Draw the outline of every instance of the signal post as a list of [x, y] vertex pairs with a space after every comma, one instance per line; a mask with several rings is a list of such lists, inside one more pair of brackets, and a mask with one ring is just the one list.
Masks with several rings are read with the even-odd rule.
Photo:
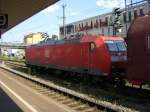
[[122, 11], [121, 12], [120, 8], [114, 8], [113, 12], [114, 16], [113, 23], [113, 35], [115, 36], [117, 32], [121, 32], [121, 29], [122, 25], [120, 20], [122, 19], [120, 19]]

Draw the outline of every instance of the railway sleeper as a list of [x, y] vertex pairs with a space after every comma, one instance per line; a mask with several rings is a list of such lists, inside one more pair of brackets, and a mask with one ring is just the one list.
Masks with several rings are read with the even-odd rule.
[[61, 102], [63, 104], [69, 104], [74, 101], [76, 100], [72, 99], [70, 99], [70, 98], [66, 100]]
[[62, 96], [61, 95], [56, 93], [56, 94], [51, 95], [50, 97], [53, 99], [58, 99]]
[[67, 97], [65, 96], [63, 96], [55, 100], [59, 101], [63, 101], [67, 99]]
[[80, 105], [76, 107], [72, 108], [75, 110], [80, 111], [82, 111], [86, 109], [90, 107], [89, 106], [85, 104], [81, 104], [83, 105]]
[[75, 102], [72, 102], [68, 104], [66, 105], [72, 108], [75, 107], [82, 105], [81, 104], [81, 102], [73, 101]]
[[91, 107], [87, 108], [83, 111], [86, 112], [97, 112], [98, 108], [97, 110], [97, 107]]

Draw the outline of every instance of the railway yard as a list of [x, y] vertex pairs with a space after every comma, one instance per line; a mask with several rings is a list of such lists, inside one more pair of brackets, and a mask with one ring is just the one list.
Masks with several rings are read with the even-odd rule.
[[[150, 0], [97, 0], [85, 2], [81, 1], [72, 2], [64, 0], [49, 0], [53, 3], [47, 3], [50, 1], [15, 1], [6, 3], [2, 0], [2, 3], [0, 0], [0, 112], [150, 112], [150, 27]], [[31, 14], [24, 15], [22, 19], [17, 15], [21, 15], [22, 12], [26, 13], [31, 11]], [[86, 6], [89, 16], [88, 14], [81, 12]], [[62, 9], [64, 15], [60, 18], [58, 15]], [[66, 5], [70, 10], [65, 14]], [[23, 41], [15, 41], [15, 39], [21, 39], [22, 37]], [[12, 40], [9, 38], [13, 36], [12, 42], [4, 42]], [[25, 20], [29, 17], [34, 18], [26, 21]], [[59, 19], [63, 19], [62, 23], [59, 23]], [[22, 7], [24, 3], [27, 8]], [[56, 20], [55, 16], [57, 16], [57, 24]], [[20, 21], [24, 21], [20, 25]], [[96, 16], [96, 13], [101, 14]], [[13, 18], [11, 17], [14, 12]], [[12, 3], [12, 9], [10, 6]], [[12, 24], [12, 19], [14, 19]]]
[[[6, 74], [11, 74], [8, 76], [15, 79], [12, 80], [17, 80], [17, 82], [22, 83], [30, 88], [34, 89], [37, 93], [42, 94], [42, 96], [47, 97], [52, 100], [74, 111], [90, 112], [109, 111], [127, 111], [125, 112], [132, 111], [138, 111], [149, 112], [150, 110], [149, 105], [150, 107], [150, 101], [149, 92], [150, 92], [147, 88], [142, 90], [139, 88], [124, 87], [124, 89], [121, 88], [109, 87], [104, 88], [100, 86], [97, 86], [97, 84], [88, 84], [87, 81], [69, 80], [66, 79], [62, 77], [61, 78], [56, 75], [61, 75], [58, 73], [46, 72], [45, 73], [43, 69], [42, 72], [39, 70], [31, 72], [26, 66], [22, 63], [9, 62], [5, 62], [5, 67], [2, 63], [1, 67], [4, 70], [0, 69]], [[29, 74], [30, 71], [31, 73]]]

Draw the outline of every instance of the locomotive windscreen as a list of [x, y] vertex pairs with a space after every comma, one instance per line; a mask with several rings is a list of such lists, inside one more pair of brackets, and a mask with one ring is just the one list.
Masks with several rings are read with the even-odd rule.
[[126, 45], [124, 41], [105, 41], [106, 44], [110, 52], [111, 51], [126, 51], [127, 49], [126, 50]]

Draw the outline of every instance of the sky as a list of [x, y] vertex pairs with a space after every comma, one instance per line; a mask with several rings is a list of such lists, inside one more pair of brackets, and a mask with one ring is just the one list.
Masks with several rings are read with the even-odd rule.
[[49, 34], [50, 36], [54, 34], [59, 35], [59, 26], [63, 25], [62, 24], [62, 16], [63, 14], [62, 9], [62, 5], [66, 5], [65, 11], [66, 13], [66, 24], [91, 17], [105, 13], [110, 12], [114, 9], [112, 8], [118, 7], [123, 8], [124, 6], [124, 0], [60, 0], [60, 1], [36, 14], [35, 15], [16, 26], [2, 35], [2, 37], [1, 41], [6, 42], [23, 42], [23, 39], [25, 35], [35, 32], [45, 32]]

